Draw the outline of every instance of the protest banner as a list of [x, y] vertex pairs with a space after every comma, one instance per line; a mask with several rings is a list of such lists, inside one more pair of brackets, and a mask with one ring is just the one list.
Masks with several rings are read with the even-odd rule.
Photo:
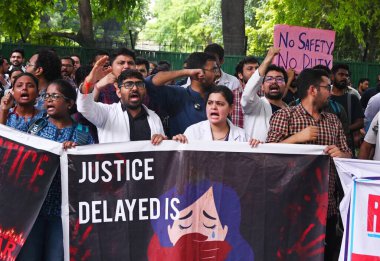
[[292, 68], [298, 73], [304, 69], [313, 67], [320, 64], [329, 67], [331, 70], [333, 63], [333, 57], [332, 53], [334, 49], [335, 35], [335, 31], [285, 25], [275, 25], [274, 30], [274, 47], [281, 48], [280, 52], [273, 61], [276, 65], [284, 67], [286, 69]]
[[380, 260], [380, 176], [379, 172], [380, 166], [380, 161], [370, 161], [347, 159], [334, 159], [335, 164], [345, 193], [345, 195], [340, 205], [340, 210], [344, 227], [344, 232], [339, 259], [341, 261], [371, 261]]
[[20, 132], [0, 124], [0, 231], [0, 260], [9, 261], [15, 260], [31, 229], [42, 205], [54, 176], [59, 165], [59, 153], [61, 150], [61, 144], [29, 135]]
[[205, 257], [211, 260], [323, 260], [328, 188], [329, 157], [323, 154], [323, 146], [303, 145], [263, 144], [253, 150], [247, 143], [213, 142], [194, 142], [186, 145], [167, 140], [158, 146], [153, 146], [148, 141], [82, 146], [63, 154], [61, 158], [62, 184], [63, 188], [62, 209], [64, 224], [65, 260], [200, 260]]

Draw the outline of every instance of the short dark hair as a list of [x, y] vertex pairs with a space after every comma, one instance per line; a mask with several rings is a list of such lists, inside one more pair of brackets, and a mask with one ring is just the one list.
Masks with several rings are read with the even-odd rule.
[[93, 64], [97, 61], [95, 60], [97, 56], [109, 56], [109, 52], [102, 50], [97, 50], [94, 55], [90, 63], [91, 64]]
[[317, 69], [313, 69], [307, 68], [309, 69], [304, 69], [299, 75], [296, 81], [297, 81], [297, 85], [299, 97], [301, 100], [307, 97], [307, 93], [309, 88], [311, 85], [316, 86], [318, 86], [322, 81], [322, 77], [324, 76], [328, 78], [329, 78], [329, 76], [327, 72], [323, 70]]
[[[288, 79], [288, 77], [286, 72], [284, 68], [280, 66], [277, 66], [273, 64], [272, 64], [268, 66], [264, 74], [264, 78], [270, 71], [276, 71], [282, 73], [285, 80], [285, 83], [287, 83]], [[263, 82], [264, 80], [263, 78]]]
[[146, 59], [142, 57], [137, 57], [135, 62], [137, 66], [138, 65], [145, 65], [147, 72], [148, 72], [150, 67], [149, 65], [149, 61]]
[[38, 67], [42, 67], [43, 69], [43, 75], [45, 79], [49, 82], [62, 78], [61, 73], [61, 61], [58, 56], [55, 52], [49, 49], [42, 49], [35, 53], [36, 54], [38, 55], [35, 66]]
[[205, 49], [204, 48], [204, 52], [216, 55], [218, 55], [219, 60], [223, 60], [224, 58], [224, 51], [223, 47], [218, 44], [214, 43], [207, 45]]
[[19, 48], [16, 48], [11, 51], [11, 55], [10, 56], [14, 53], [16, 52], [21, 54], [22, 58], [26, 57], [25, 56], [25, 53], [23, 49]]
[[328, 69], [330, 68], [324, 65], [320, 64], [315, 66], [311, 69], [317, 69], [326, 71], [328, 74], [329, 75], [333, 74], [332, 73], [330, 69]]
[[24, 72], [21, 67], [18, 67], [14, 66], [13, 65], [12, 70], [11, 69], [8, 73], [9, 78], [11, 78], [13, 73], [19, 71], [23, 73]]
[[225, 98], [227, 102], [230, 106], [233, 104], [234, 96], [232, 91], [227, 87], [223, 85], [218, 85], [214, 87], [213, 87], [209, 93], [207, 94], [206, 99], [206, 104], [208, 100], [210, 95], [213, 93], [219, 93]]
[[73, 66], [75, 63], [75, 61], [70, 57], [72, 56], [65, 56], [60, 59], [62, 60], [70, 60]]
[[132, 57], [133, 60], [136, 61], [136, 57], [135, 52], [127, 48], [123, 47], [115, 51], [117, 52], [112, 53], [110, 59], [110, 64], [112, 65], [114, 61], [117, 57], [121, 55], [125, 56], [129, 56]]
[[208, 60], [215, 61], [216, 61], [216, 58], [214, 56], [204, 52], [193, 52], [195, 53], [191, 53], [187, 59], [187, 68], [190, 69], [201, 69], [204, 67]]
[[124, 80], [130, 78], [136, 78], [142, 81], [144, 81], [143, 75], [138, 71], [133, 69], [128, 69], [124, 71], [123, 71], [119, 76], [117, 80], [118, 87], [121, 88], [121, 86]]
[[370, 82], [368, 81], [370, 81], [369, 78], [360, 78], [358, 82], [358, 86], [359, 85], [365, 82], [366, 81]]
[[85, 65], [87, 66], [82, 66], [78, 68], [75, 72], [75, 82], [78, 87], [83, 81], [84, 83], [85, 78], [88, 76], [91, 71], [93, 67], [89, 65]]
[[73, 54], [69, 57], [76, 57], [80, 60], [81, 59], [79, 55], [77, 54]]
[[15, 87], [14, 86], [20, 77], [27, 76], [32, 79], [36, 86], [36, 87], [38, 91], [38, 80], [33, 74], [26, 72], [22, 72], [22, 73], [16, 76], [14, 82], [13, 86], [11, 87]]
[[343, 69], [348, 71], [349, 75], [350, 73], [349, 66], [346, 64], [338, 63], [340, 64], [336, 64], [332, 67], [332, 71], [331, 69], [333, 75], [335, 75], [339, 69]]
[[260, 64], [258, 60], [253, 56], [247, 56], [240, 60], [239, 62], [236, 66], [235, 69], [235, 77], [238, 77], [238, 73], [243, 73], [243, 68], [245, 64], [256, 64], [254, 63]]

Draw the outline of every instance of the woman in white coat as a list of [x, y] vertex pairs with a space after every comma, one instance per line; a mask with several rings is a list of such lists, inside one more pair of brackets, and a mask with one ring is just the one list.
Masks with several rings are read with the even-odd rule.
[[184, 143], [194, 140], [211, 141], [231, 141], [244, 142], [248, 141], [248, 137], [243, 129], [236, 126], [227, 118], [233, 109], [233, 94], [231, 90], [225, 86], [219, 85], [214, 87], [207, 97], [206, 108], [207, 120], [191, 125], [185, 130], [184, 134], [180, 134], [173, 137], [174, 140]]

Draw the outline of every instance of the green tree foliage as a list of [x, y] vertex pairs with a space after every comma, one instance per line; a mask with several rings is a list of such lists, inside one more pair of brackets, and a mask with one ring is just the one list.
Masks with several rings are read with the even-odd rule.
[[220, 4], [220, 0], [156, 0], [152, 13], [154, 18], [147, 23], [145, 28], [139, 36], [140, 42], [152, 41], [162, 46], [166, 46], [174, 48], [178, 51], [188, 51], [188, 46], [192, 49], [202, 50], [204, 46], [212, 42], [222, 43]]
[[147, 14], [147, 6], [148, 0], [39, 0], [33, 1], [15, 0], [10, 1], [0, 1], [0, 30], [3, 38], [10, 38], [27, 42], [33, 42], [50, 39], [58, 41], [63, 37], [71, 39], [83, 46], [94, 46], [98, 41], [107, 40], [111, 43], [114, 41], [124, 41], [130, 36], [129, 31], [135, 35], [139, 31], [146, 22], [145, 18]]
[[249, 38], [249, 53], [263, 53], [273, 42], [273, 28], [275, 24], [286, 24], [325, 29], [336, 30], [336, 36], [335, 55], [340, 59], [353, 59], [372, 60], [379, 59], [379, 50], [376, 43], [380, 41], [380, 2], [369, 0], [316, 0], [312, 1], [294, 0], [261, 0], [260, 2], [252, 1], [246, 10], [254, 14], [247, 23], [246, 32]]

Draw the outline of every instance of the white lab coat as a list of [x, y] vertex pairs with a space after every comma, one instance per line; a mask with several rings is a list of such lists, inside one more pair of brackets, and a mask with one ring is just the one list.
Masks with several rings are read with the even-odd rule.
[[[213, 141], [210, 123], [208, 120], [205, 120], [190, 126], [185, 130], [184, 135], [187, 137], [188, 141], [196, 140], [205, 141]], [[248, 141], [248, 138], [244, 130], [232, 124], [232, 122], [227, 119], [227, 121], [230, 127], [230, 130], [228, 138], [229, 143], [231, 141], [244, 142]]]
[[267, 136], [269, 129], [269, 122], [272, 115], [272, 109], [270, 104], [268, 100], [264, 97], [260, 97], [257, 93], [261, 86], [263, 79], [259, 74], [257, 69], [248, 81], [244, 89], [241, 100], [241, 105], [243, 110], [244, 116], [244, 129], [250, 138], [257, 139], [265, 143]]
[[[97, 127], [99, 143], [120, 142], [130, 141], [130, 134], [129, 117], [127, 112], [122, 110], [121, 103], [115, 103], [110, 105], [94, 101], [93, 93], [87, 94], [86, 95], [78, 92], [77, 104], [77, 108], [80, 113]], [[150, 127], [152, 136], [155, 134], [160, 134], [165, 135], [161, 120], [157, 114], [143, 105], [148, 114], [148, 123]]]

